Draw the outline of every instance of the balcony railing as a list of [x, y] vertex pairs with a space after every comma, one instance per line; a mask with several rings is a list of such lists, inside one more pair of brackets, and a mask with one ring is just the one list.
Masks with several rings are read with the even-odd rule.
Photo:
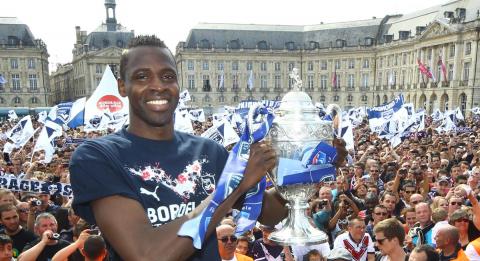
[[426, 83], [420, 83], [420, 88], [426, 88]]
[[441, 87], [449, 87], [450, 86], [450, 82], [448, 81], [443, 81], [441, 85], [443, 86]]
[[15, 93], [20, 93], [22, 91], [21, 88], [10, 88], [10, 92]]
[[260, 88], [260, 92], [269, 92], [269, 88]]
[[468, 86], [468, 80], [462, 80], [464, 81], [460, 81], [459, 86]]
[[28, 90], [29, 93], [39, 93], [39, 89], [38, 88], [34, 89], [30, 88]]
[[431, 88], [435, 88], [439, 85], [435, 82], [431, 82], [431, 85], [430, 83]]

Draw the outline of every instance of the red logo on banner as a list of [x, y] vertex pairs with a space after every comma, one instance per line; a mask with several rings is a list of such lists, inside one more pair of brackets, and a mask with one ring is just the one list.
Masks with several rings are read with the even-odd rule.
[[117, 97], [113, 95], [106, 95], [104, 96], [98, 100], [97, 104], [97, 108], [101, 111], [103, 111], [107, 110], [112, 113], [115, 112], [120, 111], [123, 107], [123, 102]]

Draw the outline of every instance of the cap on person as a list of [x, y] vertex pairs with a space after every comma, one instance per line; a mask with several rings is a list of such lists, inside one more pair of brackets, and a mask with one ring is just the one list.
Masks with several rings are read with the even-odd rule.
[[350, 252], [344, 248], [334, 248], [330, 253], [327, 258], [327, 261], [345, 260], [348, 261], [352, 260], [353, 258]]
[[444, 182], [448, 182], [446, 183], [450, 184], [450, 182], [449, 178], [445, 176], [441, 176], [438, 181], [438, 183]]

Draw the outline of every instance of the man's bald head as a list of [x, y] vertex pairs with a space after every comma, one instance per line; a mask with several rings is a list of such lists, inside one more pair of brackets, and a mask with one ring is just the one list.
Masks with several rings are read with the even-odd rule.
[[449, 225], [445, 225], [440, 228], [441, 231], [444, 231], [446, 237], [450, 240], [451, 244], [455, 245], [459, 240], [459, 230], [455, 226]]

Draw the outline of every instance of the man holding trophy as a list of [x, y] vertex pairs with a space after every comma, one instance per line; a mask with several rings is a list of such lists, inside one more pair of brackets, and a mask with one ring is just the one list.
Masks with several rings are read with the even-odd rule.
[[[325, 234], [313, 228], [305, 217], [306, 202], [314, 191], [315, 184], [325, 177], [333, 177], [335, 170], [334, 165], [343, 162], [346, 155], [344, 145], [339, 147], [339, 154], [332, 145], [333, 133], [332, 121], [322, 121], [308, 105], [309, 96], [299, 90], [282, 104], [278, 115], [265, 108], [255, 108], [241, 140], [228, 155], [224, 148], [210, 140], [174, 131], [174, 114], [179, 98], [176, 63], [173, 55], [163, 42], [154, 36], [136, 36], [122, 55], [120, 65], [119, 94], [129, 98], [130, 124], [118, 132], [98, 139], [86, 141], [75, 151], [70, 164], [71, 179], [74, 195], [73, 205], [75, 212], [92, 224], [97, 224], [105, 237], [114, 250], [113, 259], [136, 260], [219, 260], [215, 227], [231, 208], [237, 206], [240, 210], [237, 220], [237, 234], [250, 228], [257, 220], [267, 225], [274, 225], [286, 216], [284, 197], [292, 208], [284, 228], [271, 234], [272, 240], [283, 245], [304, 244], [312, 240], [319, 242], [326, 240]], [[296, 128], [294, 133], [284, 132], [283, 120], [289, 121], [301, 115], [307, 124], [294, 123], [303, 128], [303, 134]], [[283, 198], [273, 189], [265, 190], [265, 175], [271, 173], [270, 178]], [[205, 188], [206, 183], [216, 185], [213, 193]], [[266, 120], [257, 122], [259, 114]], [[213, 173], [214, 180], [209, 180]]]

